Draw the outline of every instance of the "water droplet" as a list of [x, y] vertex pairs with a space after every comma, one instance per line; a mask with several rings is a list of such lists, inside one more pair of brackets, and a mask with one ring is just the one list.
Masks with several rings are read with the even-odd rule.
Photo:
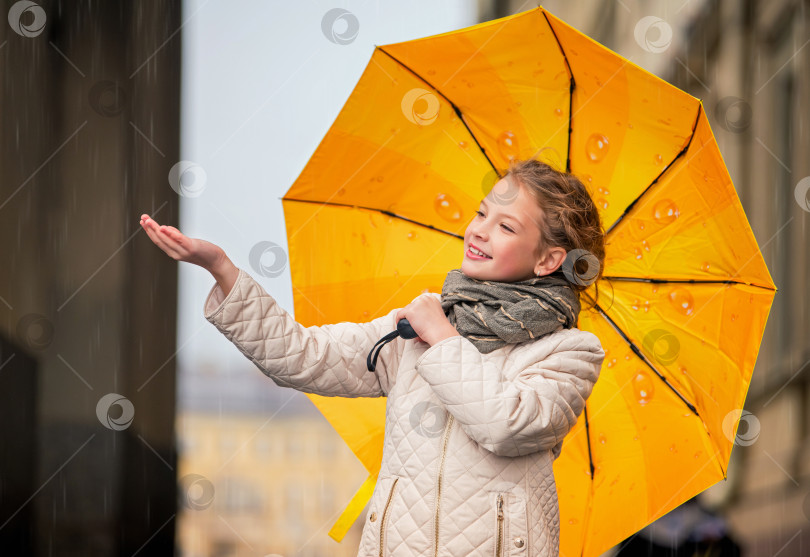
[[434, 75], [436, 74], [436, 70], [434, 69], [430, 69], [427, 71], [428, 75]]
[[398, 270], [395, 269], [393, 273], [394, 278], [395, 277], [398, 277], [399, 273], [398, 274]]
[[638, 299], [634, 299], [633, 303], [631, 306], [632, 309], [638, 311], [639, 307], [639, 303], [640, 303]]
[[608, 201], [601, 197], [600, 197], [595, 200], [594, 201], [596, 205], [605, 209], [607, 208], [609, 204]]
[[641, 249], [637, 247], [634, 247], [634, 252], [636, 260], [637, 259], [641, 259], [643, 254], [642, 253]]
[[708, 272], [710, 268], [710, 264], [707, 262], [703, 262], [701, 266], [701, 270], [705, 272]]
[[429, 166], [431, 165], [431, 161], [427, 160], [429, 161], [425, 161], [425, 165]]
[[694, 454], [694, 458], [697, 459], [701, 457], [702, 451], [698, 451]]
[[633, 386], [636, 398], [640, 404], [644, 405], [650, 402], [654, 391], [654, 384], [649, 374], [642, 370], [637, 370], [637, 374], [633, 379]]
[[645, 251], [650, 252], [651, 248], [647, 240], [642, 240], [642, 247], [643, 247]]
[[628, 127], [629, 129], [633, 129], [633, 127], [634, 127], [632, 123], [628, 123]]
[[468, 146], [468, 145], [465, 141], [461, 141], [460, 140], [459, 145], [462, 149], [466, 149]]
[[579, 522], [578, 519], [574, 518], [570, 519], [569, 520], [569, 524], [573, 525], [578, 523]]
[[662, 225], [667, 225], [673, 222], [679, 215], [679, 209], [671, 199], [664, 199], [658, 201], [653, 208], [653, 216], [656, 221]]
[[462, 209], [455, 199], [444, 193], [437, 195], [434, 201], [434, 208], [438, 215], [445, 220], [451, 222], [459, 222], [462, 218]]
[[368, 310], [364, 310], [363, 312], [363, 316], [364, 318], [368, 318], [370, 315], [369, 311]]
[[670, 452], [675, 452], [676, 454], [677, 450], [675, 444], [672, 444], [669, 448]]
[[692, 295], [689, 291], [682, 288], [674, 288], [669, 294], [669, 300], [680, 312], [686, 315], [690, 315], [694, 308], [694, 300]]
[[407, 238], [410, 240], [414, 240], [416, 239], [418, 235], [417, 232], [413, 231], [409, 231], [407, 235]]
[[516, 137], [513, 132], [508, 130], [503, 132], [498, 136], [497, 141], [498, 147], [501, 155], [504, 159], [511, 160], [518, 157], [519, 150]]
[[554, 111], [555, 115], [559, 117], [560, 116], [562, 115], [562, 110], [560, 108], [556, 108]]
[[345, 195], [346, 191], [345, 188], [341, 187], [338, 191], [337, 194], [340, 196]]
[[654, 157], [654, 160], [656, 164], [661, 164], [663, 160], [662, 156], [660, 154], [656, 154]]
[[644, 230], [645, 228], [645, 224], [643, 222], [639, 222], [638, 225], [638, 226], [640, 230]]
[[736, 320], [738, 317], [738, 315], [732, 313], [731, 316], [731, 321], [736, 321]]
[[375, 177], [377, 182], [382, 182], [384, 179], [385, 178], [381, 175], [379, 175]]
[[587, 157], [594, 162], [599, 162], [604, 159], [608, 151], [609, 143], [608, 139], [604, 134], [594, 133], [587, 139], [585, 147]]
[[616, 362], [616, 358], [612, 358], [608, 361], [607, 366], [608, 367], [613, 367], [613, 366]]
[[599, 441], [601, 444], [605, 444], [606, 442], [606, 437], [604, 433], [600, 433], [598, 439], [599, 437]]

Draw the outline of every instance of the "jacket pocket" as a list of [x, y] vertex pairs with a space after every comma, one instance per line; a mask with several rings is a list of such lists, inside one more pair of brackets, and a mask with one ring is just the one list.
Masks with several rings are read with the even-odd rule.
[[366, 528], [369, 528], [369, 538], [367, 541], [370, 546], [378, 548], [378, 556], [384, 557], [385, 553], [387, 528], [390, 521], [390, 517], [392, 505], [400, 478], [397, 476], [386, 476], [378, 479], [378, 496], [373, 498], [368, 514]]
[[523, 498], [512, 492], [498, 491], [493, 494], [492, 502], [494, 506], [494, 528], [494, 536], [495, 540], [493, 557], [518, 556], [525, 556], [529, 554], [529, 545], [527, 511], [526, 502]]

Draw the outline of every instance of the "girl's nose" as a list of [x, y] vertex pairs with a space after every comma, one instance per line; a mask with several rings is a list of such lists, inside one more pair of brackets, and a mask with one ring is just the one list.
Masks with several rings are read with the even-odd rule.
[[472, 237], [480, 239], [485, 241], [488, 240], [488, 236], [489, 234], [487, 230], [486, 225], [479, 224], [472, 227]]

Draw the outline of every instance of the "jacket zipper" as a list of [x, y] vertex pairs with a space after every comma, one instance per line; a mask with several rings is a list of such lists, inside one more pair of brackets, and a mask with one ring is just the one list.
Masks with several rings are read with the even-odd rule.
[[503, 509], [503, 498], [502, 494], [498, 494], [497, 505], [497, 534], [496, 553], [496, 557], [501, 555], [502, 538], [503, 516], [504, 518]]
[[392, 485], [381, 519], [380, 528], [380, 547], [379, 556], [383, 557], [384, 549], [384, 540], [385, 528], [386, 520], [389, 508], [394, 492], [397, 483], [399, 478], [397, 477]]
[[437, 557], [438, 553], [439, 533], [439, 507], [441, 492], [441, 483], [443, 472], [443, 465], [449, 436], [449, 432], [453, 422], [454, 418], [453, 414], [449, 414], [449, 418], [447, 424], [444, 434], [443, 445], [438, 474], [436, 503], [434, 519], [435, 525], [435, 534], [434, 557]]

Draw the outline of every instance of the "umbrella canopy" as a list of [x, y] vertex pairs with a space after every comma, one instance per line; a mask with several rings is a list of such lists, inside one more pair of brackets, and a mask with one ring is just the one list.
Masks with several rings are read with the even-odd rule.
[[[431, 37], [377, 47], [351, 95], [302, 172], [283, 198], [297, 321], [306, 326], [344, 321], [365, 322], [405, 305], [422, 292], [440, 292], [447, 272], [462, 265], [464, 231], [480, 203], [512, 159], [532, 158], [541, 147], [545, 161], [578, 175], [597, 203], [607, 234], [607, 255], [596, 307], [581, 312], [578, 327], [598, 335], [607, 353], [601, 376], [554, 466], [561, 514], [561, 554], [596, 556], [724, 477], [775, 289], [715, 141], [701, 101], [626, 60], [540, 8]], [[386, 400], [309, 396], [370, 473], [330, 533], [338, 541], [361, 512], [372, 493], [382, 454]], [[583, 294], [583, 307], [591, 306], [595, 284]]]

